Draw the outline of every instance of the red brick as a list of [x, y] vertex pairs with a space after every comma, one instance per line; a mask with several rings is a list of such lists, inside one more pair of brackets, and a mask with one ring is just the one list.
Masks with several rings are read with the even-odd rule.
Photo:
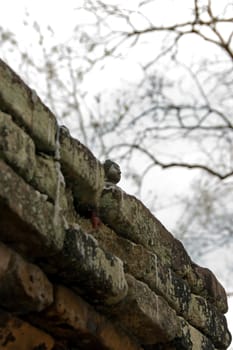
[[52, 337], [44, 332], [32, 326], [28, 323], [23, 321], [18, 318], [12, 316], [12, 315], [2, 311], [0, 311], [0, 350], [36, 350], [40, 349], [47, 350], [52, 350], [54, 346], [54, 341]]
[[70, 338], [79, 343], [89, 343], [88, 349], [131, 350], [141, 350], [141, 348], [135, 341], [114, 325], [103, 316], [99, 314], [88, 304], [75, 294], [66, 288], [58, 285], [55, 289], [55, 303], [42, 313], [43, 319], [39, 322], [56, 336], [63, 337], [67, 339]]

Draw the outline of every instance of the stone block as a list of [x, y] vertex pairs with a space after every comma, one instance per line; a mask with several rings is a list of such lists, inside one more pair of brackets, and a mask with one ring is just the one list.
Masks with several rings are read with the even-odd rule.
[[170, 306], [176, 310], [178, 314], [187, 315], [188, 306], [191, 296], [191, 291], [187, 283], [173, 272], [170, 268], [166, 267], [162, 264], [160, 259], [156, 254], [145, 248], [141, 244], [136, 244], [124, 238], [119, 236], [107, 226], [102, 224], [98, 230], [92, 230], [86, 219], [80, 219], [80, 225], [84, 227], [91, 232], [93, 236], [97, 239], [101, 247], [105, 250], [119, 257], [123, 262], [125, 271], [145, 283], [154, 291], [158, 294], [163, 296]]
[[11, 314], [4, 312], [6, 311], [0, 310], [0, 349], [3, 350], [54, 350], [55, 343], [52, 337], [41, 330], [34, 327], [30, 325], [30, 324], [15, 317]]
[[102, 193], [100, 204], [100, 211], [101, 219], [108, 225], [118, 234], [136, 243], [142, 244], [142, 245], [158, 255], [165, 266], [171, 267], [181, 275], [186, 273], [187, 265], [189, 268], [190, 260], [188, 255], [180, 242], [173, 237], [165, 228], [139, 200], [133, 196], [127, 194], [117, 186], [107, 186]]
[[193, 327], [188, 324], [183, 318], [179, 317], [180, 325], [180, 332], [175, 339], [168, 343], [163, 343], [150, 346], [146, 346], [145, 345], [144, 350], [216, 350], [215, 346], [213, 344], [210, 339], [201, 333], [200, 331]]
[[226, 319], [219, 311], [205, 299], [202, 297], [193, 294], [189, 304], [189, 310], [188, 314], [187, 319], [189, 323], [203, 332], [207, 337], [211, 338], [214, 344], [218, 348], [227, 348], [231, 342], [231, 336], [229, 331], [228, 331]]
[[210, 279], [210, 274], [206, 273], [209, 277], [206, 276], [202, 273], [198, 273], [181, 242], [174, 238], [166, 229], [152, 214], [138, 199], [133, 196], [128, 195], [117, 186], [112, 185], [105, 188], [102, 194], [100, 202], [100, 213], [101, 219], [119, 235], [135, 243], [140, 244], [158, 256], [163, 266], [170, 268], [178, 275], [187, 281], [192, 291], [198, 289], [203, 296], [209, 298], [212, 303], [222, 311], [227, 309], [227, 301], [222, 287], [216, 279], [214, 283], [207, 283]]
[[0, 112], [0, 157], [2, 158], [14, 168], [28, 181], [30, 181], [34, 174], [36, 161], [35, 156], [35, 146], [32, 139], [19, 127], [12, 120], [11, 116], [4, 113]]
[[0, 244], [0, 305], [9, 310], [22, 314], [34, 311], [41, 311], [50, 305], [53, 300], [53, 289], [51, 284], [43, 272], [37, 266], [27, 262], [19, 255], [1, 243]]
[[66, 339], [76, 345], [81, 347], [86, 344], [88, 349], [111, 350], [141, 350], [141, 348], [131, 337], [127, 335], [118, 327], [114, 325], [102, 315], [96, 312], [93, 308], [77, 295], [63, 286], [55, 286], [55, 299], [53, 304], [49, 308], [39, 315], [31, 316], [34, 322], [45, 329], [56, 338], [58, 337]]
[[85, 297], [95, 303], [103, 303], [109, 305], [117, 303], [124, 298], [127, 293], [127, 283], [125, 277], [122, 261], [117, 257], [102, 250], [95, 239], [91, 235], [84, 233], [78, 225], [73, 225], [67, 231], [63, 249], [60, 256], [52, 262], [59, 268], [57, 272], [62, 280], [67, 284], [77, 288], [81, 294], [85, 293]]
[[37, 148], [39, 150], [47, 152], [54, 152], [55, 149], [57, 126], [56, 118], [46, 106], [41, 101], [34, 90], [31, 90], [22, 80], [7, 64], [0, 60], [0, 96], [1, 110], [11, 115], [16, 122], [21, 126], [22, 125], [34, 140]]
[[[0, 160], [0, 171], [1, 175], [0, 188], [0, 239], [5, 242], [10, 243], [17, 250], [27, 255], [35, 257], [40, 257], [53, 255], [62, 249], [64, 240], [65, 232], [63, 225], [62, 217], [56, 215], [55, 206], [49, 202], [37, 191], [36, 191], [20, 177], [6, 164]], [[54, 219], [56, 216], [56, 222]]]
[[[211, 340], [203, 334], [197, 329], [193, 327], [187, 322], [182, 318], [179, 318], [181, 326], [180, 329], [180, 333], [170, 344], [170, 346], [166, 347], [161, 347], [161, 349], [168, 350], [172, 349], [177, 350], [215, 350], [215, 347]], [[150, 349], [145, 349], [148, 350]]]
[[213, 273], [209, 269], [199, 266], [192, 262], [192, 268], [195, 275], [187, 276], [193, 278], [194, 276], [194, 281], [189, 281], [193, 286], [193, 290], [194, 294], [199, 294], [206, 298], [217, 307], [220, 312], [225, 313], [228, 311], [228, 305], [226, 292], [222, 285], [219, 282]]
[[34, 176], [32, 180], [32, 183], [33, 187], [43, 194], [47, 195], [50, 200], [54, 202], [56, 197], [57, 185], [58, 176], [56, 167], [56, 163], [53, 158], [45, 155], [37, 155], [36, 160], [36, 166]]
[[111, 315], [114, 315], [118, 323], [126, 330], [137, 338], [141, 344], [156, 344], [161, 342], [165, 343], [175, 338], [180, 331], [180, 323], [174, 310], [170, 308], [166, 301], [162, 297], [157, 295], [152, 291], [149, 288], [146, 284], [137, 280], [132, 276], [126, 274], [129, 289], [127, 296], [122, 302], [111, 308]]
[[[28, 182], [32, 184], [38, 191], [47, 196], [54, 204], [58, 199], [60, 208], [66, 209], [67, 206], [65, 192], [65, 181], [61, 172], [59, 164], [53, 157], [44, 154], [38, 155], [35, 154], [35, 146], [33, 141], [27, 133], [25, 133], [23, 129], [13, 122], [11, 116], [4, 113], [0, 112], [0, 157], [4, 159], [11, 166]], [[59, 194], [59, 198], [57, 198], [57, 194]]]
[[104, 184], [104, 170], [102, 165], [94, 156], [88, 148], [87, 148], [77, 140], [69, 136], [65, 129], [61, 127], [60, 130], [60, 151], [62, 170], [65, 176], [66, 180], [72, 188], [73, 194], [77, 205], [81, 207], [89, 207], [94, 208], [98, 207], [99, 200]]
[[65, 191], [66, 186], [64, 177], [61, 171], [59, 162], [55, 161], [53, 157], [45, 155], [46, 154], [41, 154], [36, 157], [36, 165], [35, 169], [34, 176], [31, 183], [39, 192], [48, 196], [49, 200], [53, 202], [53, 203], [58, 202], [60, 208], [64, 213], [67, 208], [67, 201]]
[[[103, 225], [97, 230], [93, 230], [88, 220], [82, 219], [80, 224], [92, 233], [104, 250], [108, 251], [117, 256], [124, 262], [124, 268], [126, 272], [131, 274], [136, 278], [144, 282], [154, 291], [165, 299], [171, 307], [175, 309], [178, 314], [189, 320], [192, 325], [202, 330], [202, 332], [215, 341], [227, 344], [230, 340], [225, 319], [212, 305], [199, 296], [199, 298], [202, 303], [198, 303], [195, 295], [191, 294], [191, 291], [187, 283], [178, 276], [170, 269], [163, 266], [159, 258], [153, 253], [142, 246], [134, 243], [124, 238], [118, 236], [110, 228]], [[203, 305], [207, 305], [205, 309]], [[207, 295], [207, 290], [205, 290]]]

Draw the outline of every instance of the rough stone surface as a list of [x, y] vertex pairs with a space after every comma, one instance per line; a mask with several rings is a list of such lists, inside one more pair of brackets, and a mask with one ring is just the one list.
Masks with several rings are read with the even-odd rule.
[[[186, 266], [190, 264], [190, 259], [184, 249], [181, 245], [150, 212], [138, 199], [125, 193], [118, 186], [111, 186], [104, 189], [101, 197], [100, 208], [101, 217], [105, 223], [109, 225], [115, 232], [136, 243], [140, 243], [145, 247], [156, 253], [161, 259], [164, 265], [171, 266], [181, 274], [184, 274]], [[180, 252], [176, 255], [176, 250]]]
[[0, 242], [0, 305], [3, 307], [18, 313], [24, 314], [33, 311], [40, 311], [49, 306], [53, 300], [53, 289], [51, 284], [43, 272], [35, 265], [28, 263], [16, 253]]
[[[79, 341], [80, 345], [84, 343], [88, 344], [88, 349], [131, 350], [140, 350], [141, 348], [132, 337], [127, 336], [122, 330], [115, 326], [104, 317], [98, 313], [83, 300], [65, 287], [59, 286], [55, 286], [55, 300], [53, 305], [51, 306], [37, 318], [37, 323], [51, 333], [56, 337], [58, 336], [70, 340], [75, 339], [79, 334]], [[36, 319], [31, 316], [34, 321]]]
[[147, 285], [135, 279], [133, 276], [127, 275], [127, 280], [129, 288], [129, 291], [126, 298], [112, 310], [111, 310], [120, 324], [126, 329], [137, 337], [142, 344], [154, 344], [171, 340], [178, 334], [180, 325], [176, 316], [175, 311], [171, 309], [165, 300], [151, 291]]
[[188, 320], [190, 324], [202, 330], [208, 336], [214, 333], [213, 340], [216, 345], [227, 346], [230, 340], [230, 336], [227, 329], [227, 324], [224, 316], [212, 305], [202, 297], [192, 294], [186, 282], [174, 274], [172, 270], [163, 266], [157, 256], [140, 245], [135, 244], [130, 241], [118, 236], [110, 229], [103, 225], [99, 230], [92, 233], [104, 248], [123, 260], [126, 272], [128, 272], [138, 279], [146, 283], [150, 288], [164, 297], [167, 301], [177, 312]]
[[61, 172], [59, 168], [58, 170], [57, 164], [53, 157], [44, 154], [36, 155], [34, 143], [30, 136], [12, 121], [12, 117], [0, 111], [0, 151], [1, 157], [21, 175], [27, 182], [32, 183], [35, 188], [54, 202], [56, 201], [57, 191], [58, 186], [60, 187], [59, 192], [59, 206], [65, 210], [67, 206], [65, 194], [65, 181]]
[[18, 171], [27, 181], [31, 180], [34, 174], [36, 161], [35, 156], [35, 147], [33, 142], [29, 135], [27, 134], [13, 122], [11, 116], [4, 113], [0, 112], [0, 152], [1, 158], [5, 159], [8, 163]]
[[20, 251], [26, 254], [36, 256], [44, 256], [54, 254], [63, 248], [64, 236], [65, 234], [61, 216], [57, 217], [57, 222], [54, 222], [55, 208], [52, 204], [46, 201], [43, 196], [26, 183], [8, 166], [4, 162], [0, 161], [0, 171], [1, 175], [0, 188], [0, 215], [1, 239], [5, 242], [12, 244]]
[[49, 109], [42, 103], [36, 92], [30, 89], [14, 71], [1, 60], [0, 61], [0, 98], [1, 110], [9, 114], [21, 125], [26, 128], [26, 129], [33, 138], [38, 149], [48, 151], [48, 152], [55, 151], [55, 144], [57, 128], [57, 124], [56, 119]]
[[220, 312], [225, 313], [228, 311], [227, 298], [226, 292], [222, 285], [219, 282], [214, 275], [209, 269], [199, 266], [196, 264], [192, 263], [193, 270], [194, 270], [197, 277], [194, 282], [190, 281], [191, 284], [192, 282], [194, 293], [199, 294], [205, 297], [213, 303], [218, 308]]
[[55, 350], [55, 343], [52, 337], [44, 332], [17, 318], [12, 315], [1, 310], [0, 313], [0, 349], [3, 350]]
[[215, 307], [206, 301], [203, 297], [192, 295], [189, 305], [189, 310], [187, 318], [190, 324], [201, 330], [203, 333], [212, 338], [213, 342], [217, 347], [224, 348], [230, 344], [231, 338], [230, 334], [227, 328], [227, 323], [225, 317], [218, 311], [217, 311]]
[[[98, 242], [91, 235], [84, 233], [78, 225], [73, 225], [67, 232], [63, 249], [61, 253], [62, 262], [58, 263], [59, 269], [59, 275], [65, 282], [70, 284], [74, 287], [81, 288], [85, 291], [86, 299], [87, 297], [93, 301], [91, 302], [99, 303], [101, 302], [109, 305], [117, 303], [124, 298], [127, 293], [127, 283], [125, 277], [122, 261], [117, 257], [109, 253], [104, 252], [99, 246]], [[55, 259], [55, 265], [57, 260]]]
[[145, 346], [144, 349], [147, 350], [216, 350], [215, 347], [211, 341], [199, 331], [193, 327], [188, 324], [183, 318], [179, 318], [180, 324], [180, 334], [170, 342], [166, 344], [163, 343], [150, 346]]
[[[185, 250], [181, 242], [174, 238], [140, 201], [134, 197], [129, 195], [122, 191], [119, 187], [113, 185], [106, 187], [102, 194], [100, 204], [100, 212], [102, 220], [118, 234], [134, 242], [142, 245], [156, 254], [160, 259], [163, 265], [169, 267], [177, 274], [187, 280], [192, 290], [196, 290], [199, 285], [199, 292], [206, 297], [210, 294], [211, 301], [218, 307], [220, 307], [220, 311], [227, 310], [227, 302], [225, 292], [219, 282], [213, 283], [213, 275], [209, 270], [205, 272], [205, 276], [193, 268], [193, 263]], [[207, 281], [212, 281], [211, 286], [215, 288], [213, 293], [208, 292]]]
[[[7, 65], [0, 61], [0, 306], [10, 312], [0, 311], [0, 349], [15, 350], [142, 350], [176, 350], [226, 350], [231, 340], [224, 315], [227, 310], [227, 300], [225, 291], [212, 272], [193, 263], [181, 243], [170, 234], [166, 229], [138, 199], [128, 195], [115, 185], [120, 177], [120, 168], [109, 159], [103, 166], [85, 146], [70, 136], [68, 129], [58, 126], [54, 116], [38, 97]], [[106, 171], [104, 179], [104, 166]]]
[[102, 165], [87, 148], [78, 141], [70, 137], [63, 128], [60, 128], [60, 149], [62, 169], [68, 182], [71, 184], [74, 196], [77, 206], [93, 207], [94, 208], [98, 207], [99, 200], [104, 184], [104, 170]]
[[163, 296], [172, 307], [176, 310], [178, 314], [187, 315], [189, 302], [191, 298], [191, 291], [187, 283], [178, 276], [169, 268], [164, 266], [156, 254], [145, 248], [140, 244], [136, 244], [122, 237], [117, 236], [115, 232], [103, 224], [98, 230], [92, 230], [90, 224], [88, 224], [88, 220], [80, 219], [80, 225], [92, 233], [104, 250], [108, 251], [117, 256], [124, 262], [124, 267], [125, 271], [147, 284], [150, 288], [158, 294]]
[[46, 154], [41, 154], [36, 157], [36, 164], [35, 171], [32, 183], [37, 190], [43, 194], [49, 197], [47, 198], [54, 203], [59, 200], [59, 206], [61, 210], [65, 213], [67, 206], [67, 202], [65, 192], [66, 185], [65, 180], [62, 174], [57, 162], [50, 156], [44, 155]]

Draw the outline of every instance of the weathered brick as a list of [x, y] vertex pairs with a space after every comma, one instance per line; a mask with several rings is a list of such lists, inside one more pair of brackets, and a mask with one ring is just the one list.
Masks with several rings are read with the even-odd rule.
[[216, 347], [223, 348], [227, 348], [231, 341], [231, 336], [227, 328], [227, 324], [226, 319], [218, 310], [205, 299], [203, 297], [192, 294], [192, 297], [189, 304], [189, 309], [187, 319], [189, 323], [203, 332], [207, 336], [211, 338]]
[[4, 113], [0, 112], [0, 157], [4, 159], [22, 175], [27, 181], [31, 180], [34, 174], [36, 161], [35, 152], [35, 146], [32, 139], [19, 127], [13, 122], [11, 116]]
[[111, 312], [115, 317], [118, 323], [122, 325], [127, 331], [131, 333], [143, 344], [154, 344], [162, 342], [167, 342], [175, 338], [180, 333], [180, 323], [174, 310], [170, 308], [166, 301], [162, 297], [157, 295], [152, 291], [149, 288], [146, 284], [137, 280], [132, 276], [126, 274], [129, 288], [127, 296], [124, 300], [111, 309]]
[[210, 300], [221, 311], [227, 311], [227, 300], [222, 287], [219, 282], [215, 279], [214, 283], [210, 272], [205, 274], [198, 271], [185, 250], [181, 242], [174, 238], [166, 229], [152, 214], [138, 199], [133, 196], [127, 194], [117, 186], [107, 186], [103, 191], [100, 202], [100, 213], [101, 219], [119, 235], [126, 238], [135, 243], [140, 244], [157, 255], [160, 259], [163, 266], [171, 268], [179, 276], [187, 280], [192, 291], [198, 290], [199, 293]]
[[180, 332], [174, 340], [167, 344], [162, 344], [157, 347], [145, 347], [145, 350], [216, 350], [215, 347], [209, 338], [202, 334], [200, 331], [193, 327], [188, 324], [183, 318], [179, 317], [180, 325]]
[[31, 184], [42, 194], [48, 197], [49, 200], [55, 202], [57, 199], [58, 187], [59, 185], [59, 206], [65, 211], [67, 204], [65, 193], [65, 181], [61, 172], [60, 167], [54, 157], [44, 154], [36, 155], [34, 142], [28, 134], [21, 128], [17, 124], [12, 121], [12, 117], [0, 111], [0, 158], [2, 158], [22, 176], [25, 180]]
[[[64, 212], [67, 207], [67, 202], [65, 194], [65, 186], [66, 188], [65, 180], [61, 171], [59, 163], [55, 161], [53, 157], [45, 155], [46, 154], [37, 155], [36, 160], [36, 165], [34, 174], [33, 178], [31, 182], [34, 187], [43, 194], [45, 194], [54, 204], [57, 200], [59, 205], [63, 212]], [[59, 191], [59, 196], [57, 195]]]
[[92, 230], [90, 223], [88, 226], [88, 220], [80, 219], [80, 225], [84, 227], [91, 232], [93, 236], [97, 239], [101, 247], [106, 251], [108, 251], [117, 256], [124, 262], [124, 268], [126, 272], [145, 283], [154, 291], [165, 298], [171, 307], [184, 316], [187, 315], [188, 307], [191, 296], [191, 291], [187, 283], [173, 272], [170, 268], [166, 267], [161, 263], [161, 259], [154, 253], [139, 244], [136, 244], [124, 238], [119, 236], [107, 226], [102, 224], [98, 230]]
[[171, 267], [181, 275], [186, 274], [186, 269], [190, 264], [190, 259], [188, 255], [180, 242], [173, 237], [166, 229], [138, 199], [133, 196], [127, 194], [117, 186], [107, 186], [103, 191], [100, 202], [100, 215], [104, 222], [108, 225], [118, 234], [136, 243], [141, 244], [158, 255], [165, 266]]
[[[220, 312], [225, 313], [228, 311], [227, 295], [225, 290], [214, 275], [209, 269], [199, 266], [192, 262], [192, 268], [194, 272], [195, 276], [194, 277], [194, 281], [188, 281], [193, 286], [193, 290], [194, 294], [199, 294], [206, 298], [217, 307]], [[192, 275], [188, 276], [188, 277], [192, 278]]]
[[[106, 251], [108, 251], [117, 256], [124, 262], [124, 270], [136, 278], [147, 284], [151, 289], [163, 297], [179, 314], [186, 315], [188, 310], [188, 304], [191, 297], [191, 290], [185, 281], [174, 273], [170, 268], [166, 267], [162, 264], [160, 259], [156, 254], [145, 248], [142, 245], [133, 243], [125, 238], [119, 236], [107, 226], [102, 224], [98, 230], [92, 230], [92, 235], [97, 239], [101, 247]], [[80, 222], [87, 230], [91, 230], [90, 226], [85, 219], [81, 219]]]
[[0, 188], [0, 239], [5, 242], [9, 242], [21, 252], [34, 257], [41, 257], [55, 254], [62, 249], [64, 240], [65, 232], [63, 225], [63, 221], [61, 215], [56, 215], [56, 221], [54, 220], [56, 212], [55, 206], [50, 203], [37, 191], [30, 186], [20, 177], [6, 164], [0, 160], [0, 171], [1, 175]]
[[90, 235], [81, 230], [80, 225], [73, 225], [67, 231], [63, 249], [58, 257], [54, 258], [52, 263], [57, 270], [57, 273], [62, 280], [67, 284], [71, 285], [79, 289], [79, 292], [85, 293], [85, 297], [96, 303], [104, 303], [109, 305], [117, 303], [124, 298], [127, 293], [127, 283], [125, 277], [122, 261], [117, 257], [109, 253], [104, 252], [99, 246], [97, 241]]
[[13, 315], [0, 310], [0, 349], [3, 350], [53, 350], [55, 343], [52, 337], [44, 332], [32, 326], [28, 323], [23, 321], [18, 318], [14, 317]]
[[41, 101], [34, 91], [29, 88], [22, 80], [7, 64], [0, 60], [0, 96], [1, 110], [11, 115], [18, 124], [22, 125], [33, 138], [36, 144], [37, 149], [47, 152], [55, 151], [57, 124], [55, 116], [51, 112]]
[[28, 263], [19, 255], [1, 243], [0, 244], [0, 306], [18, 313], [27, 313], [33, 311], [40, 311], [49, 306], [53, 300], [53, 289], [51, 284], [43, 272], [35, 265]]
[[[125, 270], [136, 278], [144, 282], [153, 290], [163, 296], [166, 301], [181, 315], [185, 318], [194, 326], [202, 330], [202, 332], [212, 339], [214, 343], [225, 347], [230, 341], [230, 336], [227, 327], [225, 317], [212, 305], [203, 298], [192, 294], [190, 289], [185, 281], [175, 275], [172, 270], [163, 266], [159, 258], [153, 253], [142, 246], [134, 243], [124, 238], [118, 236], [110, 228], [103, 225], [97, 230], [93, 230], [88, 220], [80, 219], [80, 224], [92, 233], [99, 243], [104, 249], [121, 258], [124, 263]], [[207, 289], [211, 286], [206, 286], [205, 292], [208, 297]], [[211, 277], [211, 271], [206, 271], [209, 275]], [[213, 283], [216, 282], [216, 278]]]
[[98, 207], [99, 200], [104, 184], [104, 170], [102, 165], [94, 156], [88, 148], [87, 148], [77, 140], [72, 138], [63, 128], [60, 128], [60, 150], [62, 170], [63, 171], [67, 181], [72, 188], [74, 197], [78, 206], [91, 207]]
[[63, 286], [55, 286], [55, 301], [50, 307], [37, 317], [37, 316], [31, 318], [46, 329], [56, 337], [63, 338], [74, 342], [74, 344], [88, 344], [88, 348], [92, 349], [117, 350], [140, 350], [141, 348], [133, 339], [128, 336], [116, 326], [115, 326], [102, 315], [98, 313], [88, 304], [77, 295]]

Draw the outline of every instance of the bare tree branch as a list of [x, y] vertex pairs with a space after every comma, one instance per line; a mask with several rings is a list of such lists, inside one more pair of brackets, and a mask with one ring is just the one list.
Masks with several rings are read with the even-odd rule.
[[164, 169], [168, 168], [179, 167], [189, 169], [196, 169], [203, 170], [211, 175], [215, 176], [221, 180], [223, 180], [232, 176], [233, 174], [233, 170], [227, 173], [223, 174], [221, 174], [207, 166], [200, 164], [195, 164], [179, 162], [175, 162], [165, 163], [157, 159], [148, 149], [144, 149], [144, 148], [137, 144], [120, 143], [122, 144], [117, 144], [117, 146], [113, 146], [109, 149], [109, 153], [111, 153], [116, 147], [118, 148], [122, 148], [135, 149], [146, 155], [153, 163], [155, 166], [159, 166]]

